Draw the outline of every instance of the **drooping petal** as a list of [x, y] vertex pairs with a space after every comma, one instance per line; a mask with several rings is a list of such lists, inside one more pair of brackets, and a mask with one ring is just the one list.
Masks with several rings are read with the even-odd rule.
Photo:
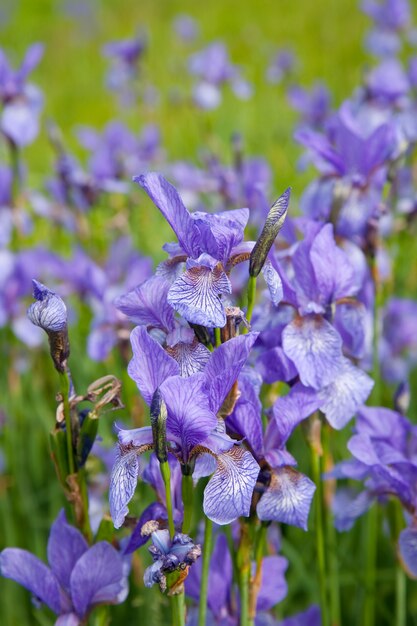
[[272, 474], [270, 485], [262, 496], [257, 505], [257, 513], [260, 520], [265, 521], [276, 521], [296, 526], [301, 528], [307, 531], [307, 524], [310, 507], [313, 495], [316, 488], [315, 484], [306, 476], [289, 467], [276, 468]]
[[88, 544], [81, 532], [67, 522], [64, 510], [61, 510], [57, 518], [52, 525], [48, 541], [47, 550], [48, 561], [53, 572], [62, 586], [69, 592], [71, 573], [76, 562], [88, 549]]
[[205, 382], [203, 374], [196, 374], [188, 378], [183, 378], [174, 375], [163, 382], [160, 388], [160, 393], [166, 404], [168, 413], [167, 424], [168, 439], [173, 440], [181, 446], [185, 461], [192, 448], [202, 442], [213, 431], [217, 424], [216, 414], [210, 409]]
[[266, 351], [260, 355], [257, 362], [261, 376], [266, 384], [271, 384], [278, 381], [287, 382], [295, 378], [298, 374], [297, 370], [293, 362], [287, 357], [282, 348], [279, 346]]
[[340, 532], [349, 531], [353, 526], [357, 519], [369, 509], [374, 499], [374, 497], [366, 490], [358, 493], [348, 489], [338, 489], [335, 494], [332, 504], [332, 510], [334, 517], [334, 524], [336, 529]]
[[168, 304], [167, 297], [171, 283], [161, 276], [157, 275], [152, 277], [131, 291], [115, 300], [115, 306], [122, 312], [129, 317], [132, 322], [143, 326], [160, 328], [166, 332], [171, 331], [174, 327], [174, 309]]
[[138, 183], [145, 191], [164, 216], [177, 236], [179, 242], [184, 251], [191, 257], [196, 258], [200, 252], [199, 240], [200, 236], [199, 230], [197, 225], [185, 207], [176, 189], [161, 175], [155, 172], [151, 172], [141, 176], [134, 177], [134, 182]]
[[344, 348], [347, 349], [349, 355], [355, 358], [362, 358], [365, 348], [367, 312], [365, 306], [360, 302], [354, 300], [349, 302], [337, 303], [334, 319], [334, 323], [336, 328], [343, 340]]
[[227, 395], [238, 377], [241, 370], [246, 362], [252, 347], [257, 338], [259, 333], [252, 332], [232, 339], [224, 343], [213, 351], [204, 371], [204, 376], [207, 382], [209, 389], [208, 393], [210, 405], [213, 411], [217, 413], [221, 407]]
[[124, 446], [134, 446], [138, 448], [142, 446], [146, 446], [153, 443], [152, 426], [133, 429], [119, 429], [117, 435], [118, 433], [118, 439], [120, 444]]
[[167, 345], [166, 350], [169, 355], [176, 360], [179, 365], [181, 376], [186, 377], [203, 370], [210, 357], [210, 351], [201, 343], [197, 339], [193, 331], [189, 328], [179, 327], [178, 331], [175, 331], [167, 336]]
[[261, 381], [253, 378], [254, 373], [243, 371], [238, 380], [240, 395], [232, 413], [226, 418], [226, 424], [229, 432], [234, 433], [243, 438], [249, 445], [251, 449], [257, 457], [261, 455], [263, 447], [263, 440], [262, 421], [261, 417], [262, 411], [262, 406], [259, 397], [259, 389], [256, 383]]
[[128, 512], [127, 505], [133, 497], [136, 487], [140, 469], [137, 450], [125, 449], [121, 446], [110, 476], [109, 496], [110, 512], [115, 528], [121, 527]]
[[400, 556], [407, 570], [413, 577], [417, 577], [417, 528], [406, 528], [400, 533], [399, 540], [399, 550]]
[[75, 613], [71, 612], [72, 613], [66, 613], [58, 617], [56, 621], [54, 626], [79, 626], [81, 622], [79, 618]]
[[329, 422], [334, 429], [341, 430], [346, 425], [353, 416], [358, 408], [363, 405], [370, 393], [374, 384], [371, 378], [362, 370], [356, 367], [347, 359], [343, 359], [343, 368], [334, 379], [332, 383], [319, 392], [318, 396], [321, 400], [321, 409]]
[[283, 347], [286, 354], [296, 365], [302, 383], [315, 389], [320, 389], [330, 384], [343, 368], [342, 341], [340, 336], [330, 323], [320, 316], [314, 315], [297, 318], [287, 325], [282, 334]]
[[231, 284], [220, 263], [207, 254], [203, 254], [195, 261], [188, 259], [186, 266], [186, 271], [173, 284], [168, 293], [168, 303], [189, 322], [210, 328], [215, 327], [223, 327], [226, 323], [226, 316], [220, 297], [223, 294], [231, 293]]
[[273, 418], [268, 426], [266, 438], [266, 446], [268, 450], [275, 448], [282, 448], [286, 443], [296, 426], [304, 419], [308, 417], [319, 408], [322, 402], [316, 391], [310, 388], [304, 387], [300, 382], [293, 386], [288, 394], [277, 399], [273, 405], [272, 414]]
[[240, 516], [249, 516], [252, 495], [260, 470], [259, 466], [249, 451], [240, 446], [236, 446], [229, 451], [217, 456], [217, 468], [206, 487], [204, 494], [203, 508], [206, 516], [219, 525], [229, 524]]
[[54, 612], [58, 614], [65, 610], [70, 610], [70, 604], [69, 600], [65, 601], [65, 597], [60, 587], [57, 579], [50, 569], [41, 561], [36, 557], [27, 551], [17, 548], [7, 548], [0, 553], [0, 571], [2, 576], [13, 580], [27, 589], [38, 599], [45, 604]]
[[118, 603], [119, 594], [124, 588], [126, 584], [122, 558], [113, 546], [107, 542], [102, 541], [93, 545], [77, 562], [71, 575], [71, 587], [73, 604], [78, 614], [83, 617], [94, 604], [103, 603]]
[[283, 298], [283, 287], [281, 279], [278, 273], [268, 260], [264, 265], [262, 269], [262, 273], [264, 277], [268, 287], [272, 303], [276, 306], [280, 303]]
[[166, 378], [179, 374], [180, 370], [179, 366], [176, 360], [169, 355], [162, 347], [162, 346], [149, 335], [144, 327], [138, 326], [131, 332], [131, 341], [133, 352], [133, 357], [128, 366], [128, 374], [136, 383], [142, 395], [149, 405], [156, 390]]
[[268, 556], [263, 558], [262, 563], [261, 583], [257, 600], [257, 611], [265, 611], [269, 610], [284, 599], [287, 595], [288, 587], [285, 577], [285, 572], [288, 566], [288, 560], [281, 556]]

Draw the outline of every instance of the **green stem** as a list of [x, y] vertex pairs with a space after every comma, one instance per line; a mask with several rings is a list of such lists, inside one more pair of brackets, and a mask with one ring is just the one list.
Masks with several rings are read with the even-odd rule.
[[[340, 587], [336, 530], [334, 524], [333, 515], [326, 505], [324, 509], [325, 518], [327, 555], [329, 555], [329, 580], [330, 602], [330, 608], [331, 622], [332, 626], [340, 626], [341, 622]], [[325, 425], [323, 435], [323, 444], [324, 464], [325, 470], [327, 470], [326, 459], [329, 459], [329, 439], [330, 429]]]
[[249, 578], [249, 609], [248, 626], [254, 626], [255, 623], [257, 598], [259, 593], [262, 577], [262, 564], [265, 551], [268, 524], [262, 523], [258, 529], [255, 544], [255, 561], [256, 565], [255, 576]]
[[221, 345], [221, 333], [220, 328], [216, 327], [217, 328], [214, 328], [215, 346], [217, 347]]
[[324, 526], [323, 504], [322, 461], [323, 457], [320, 456], [315, 446], [311, 446], [312, 456], [312, 462], [313, 478], [316, 485], [315, 504], [315, 536], [320, 594], [320, 603], [322, 619], [322, 626], [330, 626], [327, 598], [327, 579], [325, 553]]
[[184, 508], [184, 515], [182, 528], [182, 532], [189, 535], [191, 528], [192, 524], [193, 508], [193, 502], [194, 500], [193, 495], [194, 491], [192, 475], [187, 474], [183, 474], [182, 479], [182, 497]]
[[365, 578], [365, 592], [364, 617], [363, 622], [364, 626], [374, 626], [375, 618], [375, 594], [376, 572], [377, 539], [378, 529], [378, 510], [375, 503], [368, 512], [367, 521], [366, 563]]
[[239, 579], [240, 597], [240, 626], [250, 626], [249, 617], [249, 598], [250, 576], [250, 568], [244, 568], [240, 573]]
[[70, 410], [69, 395], [70, 384], [68, 374], [65, 370], [64, 372], [59, 374], [60, 378], [61, 395], [63, 399], [64, 413], [66, 429], [67, 452], [69, 473], [74, 475], [75, 471], [75, 467], [73, 446], [72, 437], [72, 428]]
[[[407, 612], [407, 578], [399, 559], [397, 557], [396, 568], [396, 597], [395, 620], [395, 626], [406, 626]], [[397, 541], [401, 531], [403, 530], [404, 524], [403, 515], [400, 503], [396, 501], [395, 519]]]
[[207, 606], [208, 584], [210, 560], [212, 548], [212, 532], [213, 522], [206, 516], [205, 523], [205, 528], [203, 550], [202, 572], [201, 577], [200, 598], [199, 603], [198, 622], [198, 626], [206, 626]]
[[185, 626], [185, 599], [184, 592], [171, 596], [173, 614], [174, 622], [174, 626]]
[[172, 539], [175, 534], [175, 529], [173, 517], [173, 510], [171, 490], [171, 476], [170, 467], [168, 462], [160, 463], [160, 469], [164, 484], [165, 487], [166, 505], [168, 516], [168, 521], [169, 531]]
[[[248, 323], [250, 323], [252, 318], [253, 312], [254, 307], [256, 299], [256, 281], [257, 281], [256, 277], [250, 276], [249, 278], [247, 290], [247, 298], [248, 304], [246, 316]], [[248, 328], [244, 328], [244, 333], [248, 333]]]

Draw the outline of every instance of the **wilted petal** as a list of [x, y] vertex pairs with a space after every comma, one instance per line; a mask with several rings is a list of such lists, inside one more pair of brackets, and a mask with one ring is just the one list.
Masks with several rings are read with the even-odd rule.
[[232, 450], [217, 456], [217, 468], [206, 487], [204, 494], [203, 510], [206, 516], [216, 523], [222, 525], [229, 524], [240, 516], [249, 516], [252, 495], [260, 470], [259, 466], [249, 451], [239, 446], [235, 446]]
[[156, 275], [146, 281], [131, 291], [115, 300], [115, 306], [122, 312], [129, 317], [131, 321], [139, 325], [160, 328], [167, 332], [174, 328], [174, 310], [168, 303], [167, 296], [171, 283], [161, 276]]
[[307, 523], [312, 499], [316, 486], [310, 479], [292, 468], [278, 468], [273, 471], [270, 485], [266, 491], [262, 496], [257, 506], [257, 513], [260, 520], [265, 521], [276, 521], [296, 526], [301, 528], [307, 531]]
[[400, 556], [407, 570], [413, 577], [417, 577], [417, 528], [406, 528], [400, 533], [399, 540], [399, 548]]
[[173, 440], [181, 446], [185, 461], [192, 448], [202, 442], [213, 431], [217, 424], [217, 418], [215, 414], [210, 408], [203, 374], [196, 374], [188, 378], [182, 378], [178, 376], [174, 376], [166, 380], [160, 387], [160, 393], [166, 404], [168, 412], [167, 425], [168, 440]]
[[280, 556], [268, 556], [263, 558], [262, 563], [261, 585], [257, 599], [257, 611], [266, 611], [270, 609], [285, 598], [287, 594], [288, 588], [285, 578], [285, 572], [288, 566], [288, 560]]
[[167, 519], [167, 514], [165, 506], [162, 503], [156, 502], [148, 506], [143, 512], [134, 530], [124, 551], [124, 554], [130, 554], [142, 546], [148, 541], [149, 537], [148, 535], [144, 535], [141, 533], [143, 525], [151, 520]]
[[147, 193], [153, 202], [158, 208], [164, 216], [177, 236], [179, 242], [184, 251], [191, 257], [197, 257], [200, 251], [199, 243], [200, 235], [197, 225], [185, 207], [175, 187], [168, 182], [163, 176], [155, 172], [151, 172], [141, 176], [134, 177], [134, 182], [138, 183]]
[[366, 401], [372, 389], [374, 383], [370, 377], [362, 370], [356, 367], [347, 359], [343, 359], [343, 368], [334, 379], [332, 383], [318, 393], [318, 396], [321, 400], [321, 409], [332, 427], [338, 430], [342, 429], [349, 421], [353, 416], [358, 408]]
[[333, 382], [334, 378], [339, 374], [342, 369], [344, 360], [341, 352], [342, 341], [340, 336], [330, 323], [320, 316], [299, 317], [286, 326], [282, 334], [283, 347], [286, 354], [296, 365], [302, 383], [315, 389], [320, 389]]
[[78, 614], [83, 617], [94, 604], [102, 603], [118, 603], [118, 597], [125, 585], [122, 559], [114, 547], [107, 542], [101, 541], [92, 546], [77, 562], [71, 575], [71, 587], [73, 604]]
[[121, 527], [128, 512], [127, 505], [133, 497], [136, 487], [140, 469], [137, 450], [126, 450], [121, 446], [112, 471], [110, 479], [109, 494], [110, 512], [115, 528]]
[[149, 335], [144, 327], [138, 326], [131, 332], [131, 341], [133, 352], [133, 357], [128, 366], [128, 374], [136, 383], [146, 402], [150, 405], [153, 395], [156, 390], [166, 378], [179, 374], [179, 365], [162, 347], [162, 346]]
[[188, 260], [185, 273], [178, 278], [171, 287], [168, 294], [168, 303], [188, 321], [197, 324], [208, 327], [223, 327], [226, 323], [226, 315], [220, 298], [221, 294], [231, 293], [231, 284], [220, 263], [206, 254], [202, 254], [196, 261]]
[[41, 561], [36, 557], [27, 551], [17, 548], [7, 548], [0, 553], [0, 571], [2, 576], [13, 580], [27, 589], [37, 598], [57, 614], [70, 609], [70, 605], [69, 601], [65, 602], [65, 598], [57, 579], [50, 569]]
[[217, 413], [241, 371], [246, 362], [252, 347], [257, 338], [259, 333], [252, 332], [232, 339], [224, 343], [215, 349], [211, 356], [204, 371], [204, 376], [209, 387], [209, 400], [212, 410]]
[[48, 541], [47, 551], [48, 561], [53, 572], [62, 586], [68, 591], [70, 586], [70, 576], [75, 564], [78, 560], [88, 549], [88, 544], [84, 537], [78, 529], [68, 524], [64, 510], [61, 510], [57, 518], [52, 525]]

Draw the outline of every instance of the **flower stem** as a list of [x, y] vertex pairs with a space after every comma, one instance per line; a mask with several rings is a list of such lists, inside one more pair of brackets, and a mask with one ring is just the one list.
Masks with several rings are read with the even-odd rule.
[[[395, 620], [395, 626], [406, 626], [407, 612], [407, 578], [399, 559], [397, 557], [396, 568], [396, 597]], [[397, 542], [400, 534], [404, 526], [403, 516], [400, 503], [396, 502], [395, 514], [396, 536]]]
[[70, 384], [67, 370], [59, 374], [60, 378], [60, 384], [62, 399], [63, 397], [64, 414], [66, 429], [67, 452], [69, 473], [73, 474], [75, 473], [74, 450], [73, 452], [72, 432], [71, 417], [70, 413], [69, 396]]
[[[246, 316], [247, 322], [250, 324], [252, 318], [256, 297], [256, 277], [250, 276], [249, 278], [247, 290], [247, 300], [248, 304]], [[247, 333], [249, 329], [245, 327], [242, 333]]]
[[366, 563], [365, 578], [365, 591], [364, 618], [363, 622], [364, 626], [373, 626], [375, 619], [375, 594], [376, 572], [377, 535], [378, 533], [378, 510], [375, 503], [368, 512], [367, 521]]
[[240, 626], [250, 626], [249, 615], [249, 598], [250, 576], [250, 569], [246, 568], [241, 571], [239, 576], [240, 600]]
[[248, 626], [254, 626], [255, 623], [257, 601], [262, 579], [262, 562], [264, 556], [268, 524], [262, 523], [258, 530], [255, 545], [255, 560], [256, 566], [255, 575], [250, 577], [249, 592], [249, 615]]
[[214, 330], [215, 346], [217, 347], [221, 345], [221, 332], [220, 328], [216, 327]]
[[207, 606], [208, 584], [210, 559], [212, 548], [212, 532], [213, 522], [206, 516], [205, 523], [202, 569], [199, 606], [198, 619], [198, 626], [206, 626]]
[[193, 490], [194, 492], [193, 484], [192, 475], [188, 474], [182, 474], [182, 497], [184, 508], [184, 515], [183, 519], [182, 532], [189, 535], [191, 529], [193, 512]]
[[324, 505], [322, 476], [323, 468], [323, 456], [319, 452], [318, 447], [311, 442], [312, 462], [313, 479], [316, 485], [315, 512], [315, 532], [316, 552], [318, 567], [318, 571], [320, 594], [320, 602], [322, 621], [322, 626], [330, 626], [327, 598], [327, 578], [325, 552], [324, 527]]
[[170, 467], [168, 462], [164, 462], [160, 464], [160, 469], [164, 484], [165, 487], [166, 505], [168, 517], [168, 521], [169, 531], [172, 539], [175, 533], [175, 529], [173, 517], [173, 510], [171, 490], [171, 476]]
[[185, 626], [185, 599], [184, 592], [171, 596], [173, 614], [174, 622], [174, 626]]

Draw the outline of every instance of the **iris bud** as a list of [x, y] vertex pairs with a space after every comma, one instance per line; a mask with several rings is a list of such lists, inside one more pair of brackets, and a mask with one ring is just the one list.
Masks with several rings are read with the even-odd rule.
[[290, 198], [291, 188], [287, 188], [285, 192], [277, 199], [270, 209], [262, 231], [250, 255], [249, 270], [250, 276], [256, 278], [262, 269], [267, 258], [269, 252], [276, 238], [284, 223], [287, 213]]
[[156, 390], [153, 396], [150, 408], [150, 416], [153, 436], [154, 444], [154, 450], [157, 458], [160, 463], [166, 463], [168, 458], [167, 455], [166, 430], [167, 411], [165, 403], [162, 398], [159, 390]]

